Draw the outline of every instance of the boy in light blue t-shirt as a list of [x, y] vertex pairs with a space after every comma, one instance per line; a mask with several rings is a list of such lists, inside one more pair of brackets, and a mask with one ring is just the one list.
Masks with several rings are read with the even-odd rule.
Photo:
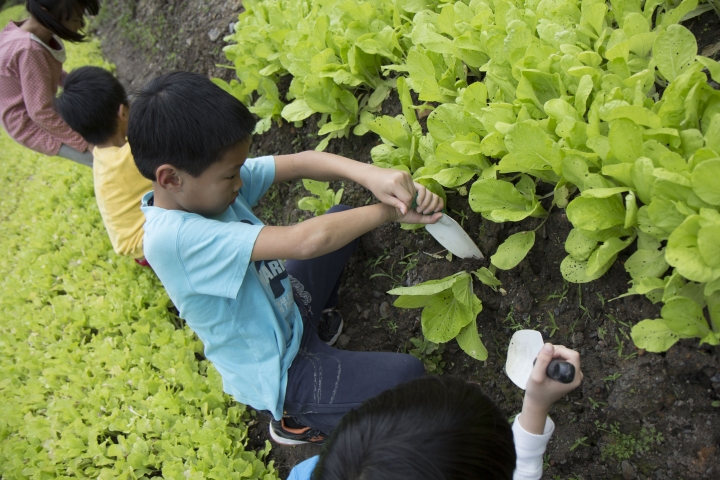
[[[405, 172], [381, 169], [331, 154], [315, 152], [247, 159], [255, 119], [240, 102], [200, 74], [177, 72], [154, 79], [137, 94], [130, 115], [128, 138], [138, 170], [153, 183], [153, 191], [143, 196], [142, 209], [146, 217], [144, 253], [183, 317], [203, 342], [206, 355], [223, 377], [224, 390], [241, 402], [271, 416], [270, 434], [279, 444], [322, 443], [346, 412], [357, 407], [367, 398], [424, 374], [423, 364], [410, 355], [385, 352], [351, 352], [331, 348], [318, 335], [320, 320], [328, 321], [330, 337], [336, 337], [343, 325], [335, 308], [341, 273], [357, 244], [358, 237], [386, 222], [433, 223], [441, 217], [442, 200], [417, 183]], [[272, 184], [301, 178], [356, 181], [370, 190], [382, 203], [359, 208], [335, 207], [328, 214], [291, 226], [265, 226], [251, 210]], [[409, 208], [416, 196], [417, 209]]]

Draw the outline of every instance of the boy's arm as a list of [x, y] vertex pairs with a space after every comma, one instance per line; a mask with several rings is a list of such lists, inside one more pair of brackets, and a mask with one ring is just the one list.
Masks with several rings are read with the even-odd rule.
[[[553, 403], [577, 387], [581, 383], [583, 376], [580, 366], [580, 358], [579, 353], [563, 346], [554, 346], [547, 342], [538, 355], [534, 368], [528, 381], [521, 414], [518, 420], [522, 428], [529, 433], [539, 435], [543, 434], [548, 413]], [[555, 357], [571, 363], [575, 368], [575, 377], [572, 383], [564, 384], [549, 378], [546, 373], [547, 366]]]
[[[554, 424], [548, 416], [549, 410], [554, 402], [578, 386], [582, 380], [583, 375], [580, 369], [580, 358], [578, 353], [563, 346], [557, 346], [547, 343], [540, 352], [528, 382], [522, 410], [513, 424], [513, 434], [517, 459], [516, 468], [513, 476], [513, 480], [537, 480], [541, 478], [543, 469], [543, 456], [548, 442], [554, 430]], [[553, 358], [560, 358], [571, 363], [575, 366], [576, 375], [573, 382], [569, 384], [564, 384], [548, 378], [546, 374], [547, 367]]]
[[384, 204], [376, 204], [349, 210], [319, 216], [291, 226], [266, 226], [262, 228], [253, 247], [251, 261], [275, 259], [279, 258], [300, 260], [314, 258], [336, 250], [353, 240], [386, 222], [397, 221], [404, 223], [435, 223], [442, 214], [423, 215], [412, 209], [403, 215], [397, 208]]
[[306, 178], [321, 181], [347, 180], [355, 182], [369, 189], [381, 202], [394, 207], [404, 214], [412, 203], [418, 193], [418, 210], [427, 213], [440, 211], [443, 207], [441, 199], [432, 204], [427, 202], [423, 203], [420, 192], [409, 173], [393, 169], [383, 169], [367, 164], [329, 153], [312, 151], [306, 151], [295, 154], [275, 156], [275, 183]]

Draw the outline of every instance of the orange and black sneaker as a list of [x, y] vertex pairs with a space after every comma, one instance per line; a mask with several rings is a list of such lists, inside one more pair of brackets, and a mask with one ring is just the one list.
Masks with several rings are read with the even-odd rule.
[[308, 443], [319, 445], [323, 444], [326, 438], [325, 434], [317, 429], [305, 426], [298, 428], [292, 428], [287, 426], [285, 417], [279, 421], [271, 420], [269, 427], [269, 431], [270, 435], [275, 442], [281, 445], [290, 446], [298, 445]]

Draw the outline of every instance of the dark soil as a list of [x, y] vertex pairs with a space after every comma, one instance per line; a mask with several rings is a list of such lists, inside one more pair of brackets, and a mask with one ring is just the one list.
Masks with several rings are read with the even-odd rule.
[[[555, 405], [551, 413], [557, 427], [547, 451], [545, 478], [620, 479], [687, 479], [720, 478], [720, 409], [710, 404], [720, 398], [720, 348], [698, 347], [696, 341], [682, 341], [662, 355], [637, 351], [629, 336], [631, 326], [644, 319], [658, 317], [660, 307], [639, 296], [611, 300], [627, 291], [629, 278], [622, 265], [629, 251], [600, 279], [587, 285], [566, 284], [559, 271], [559, 263], [565, 256], [564, 241], [571, 227], [563, 211], [554, 211], [538, 232], [538, 241], [526, 259], [513, 270], [497, 272], [505, 292], [497, 292], [475, 281], [475, 292], [484, 304], [477, 323], [490, 356], [485, 363], [469, 358], [452, 340], [444, 347], [441, 360], [424, 359], [446, 375], [454, 375], [481, 383], [509, 417], [521, 409], [522, 393], [506, 378], [503, 368], [508, 342], [515, 328], [531, 328], [543, 331], [552, 342], [572, 347], [582, 353], [584, 384]], [[241, 9], [239, 1], [211, 0], [112, 0], [104, 2], [104, 12], [97, 25], [107, 57], [117, 65], [119, 77], [127, 87], [138, 87], [157, 74], [183, 68], [229, 79], [233, 72], [214, 66], [225, 63], [222, 38]], [[397, 285], [409, 285], [488, 265], [488, 261], [438, 259], [430, 255], [444, 250], [423, 230], [408, 232], [395, 225], [385, 225], [363, 237], [361, 247], [349, 265], [341, 288], [341, 309], [347, 328], [339, 343], [342, 348], [371, 351], [407, 351], [413, 348], [410, 338], [421, 338], [420, 311], [393, 308], [393, 297], [384, 293]], [[533, 219], [521, 223], [493, 224], [471, 211], [465, 198], [449, 194], [448, 211], [476, 241], [487, 257], [511, 234], [536, 227], [541, 220]], [[253, 155], [291, 153], [314, 148], [319, 141], [313, 121], [298, 129], [284, 124], [254, 138]], [[256, 211], [269, 224], [294, 223], [311, 215], [296, 208], [297, 200], [306, 194], [300, 183], [273, 187]], [[720, 22], [712, 11], [686, 23], [697, 36], [701, 53], [720, 58]], [[328, 151], [367, 162], [378, 137], [371, 135], [331, 141]], [[294, 464], [320, 452], [317, 446], [274, 447], [270, 455], [284, 479]], [[370, 193], [358, 185], [345, 185], [344, 203], [354, 206], [366, 205]], [[260, 419], [250, 432], [250, 447], [261, 447], [268, 438], [266, 420]], [[384, 104], [385, 113], [400, 111], [397, 97], [390, 97]], [[215, 28], [222, 32], [214, 42], [208, 34]]]

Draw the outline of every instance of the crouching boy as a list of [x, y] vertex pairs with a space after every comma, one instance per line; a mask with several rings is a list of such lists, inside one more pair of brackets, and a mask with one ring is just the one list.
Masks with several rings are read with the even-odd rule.
[[[543, 455], [555, 427], [548, 414], [553, 403], [580, 385], [583, 375], [580, 369], [580, 356], [576, 351], [547, 343], [539, 353], [528, 382], [521, 413], [517, 415], [511, 426], [498, 406], [484, 393], [480, 385], [460, 378], [429, 376], [406, 383], [384, 392], [345, 416], [325, 445], [320, 455], [311, 458], [293, 468], [287, 480], [467, 480], [471, 479], [514, 480], [539, 480], [543, 472]], [[545, 371], [554, 357], [569, 362], [576, 368], [573, 382], [565, 384], [550, 379]]]
[[[145, 253], [184, 319], [204, 343], [206, 357], [211, 360], [223, 378], [224, 390], [240, 401], [272, 416], [269, 432], [279, 444], [321, 443], [337, 424], [342, 415], [378, 393], [423, 375], [423, 365], [411, 355], [385, 352], [353, 352], [337, 350], [325, 344], [342, 328], [335, 308], [340, 276], [360, 236], [386, 222], [432, 223], [440, 219], [443, 201], [417, 184], [404, 172], [385, 170], [326, 153], [311, 152], [247, 159], [255, 120], [243, 104], [200, 74], [177, 72], [154, 79], [136, 95], [130, 115], [128, 138], [138, 170], [153, 183], [153, 191], [143, 197], [142, 209], [145, 215]], [[265, 226], [250, 210], [273, 184], [301, 178], [356, 181], [372, 191], [382, 203], [354, 209], [337, 208], [331, 213], [290, 226]], [[330, 324], [328, 338], [320, 340], [317, 327], [323, 317]], [[417, 194], [417, 209], [408, 208]]]
[[140, 264], [147, 265], [143, 258], [143, 226], [145, 219], [140, 209], [141, 197], [152, 188], [152, 183], [140, 174], [135, 164], [126, 138], [129, 113], [129, 106], [125, 90], [118, 80], [109, 72], [101, 68], [88, 66], [77, 69], [70, 73], [65, 80], [63, 92], [55, 101], [57, 110], [66, 123], [89, 143], [96, 145], [93, 151], [93, 177], [96, 200], [102, 219], [114, 250], [117, 254], [131, 256]]

